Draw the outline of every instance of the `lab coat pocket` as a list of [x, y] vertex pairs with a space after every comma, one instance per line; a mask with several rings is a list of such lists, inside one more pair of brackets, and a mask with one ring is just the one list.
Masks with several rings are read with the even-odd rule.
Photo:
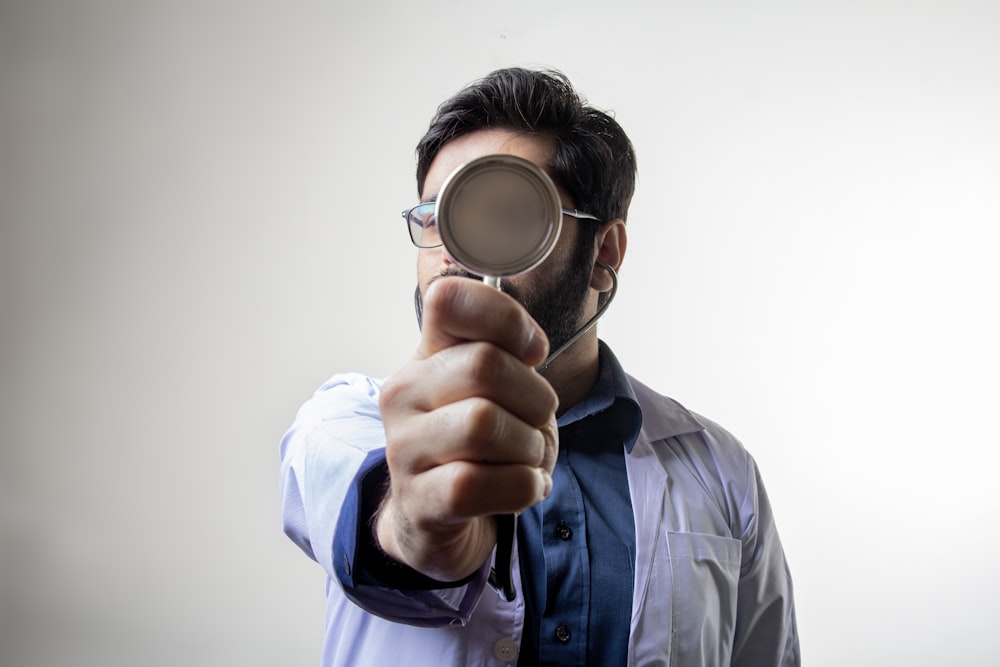
[[689, 666], [710, 666], [730, 664], [735, 626], [737, 594], [740, 570], [741, 544], [739, 540], [717, 535], [683, 532], [668, 532], [667, 538], [673, 595], [672, 616], [673, 635], [671, 664]]

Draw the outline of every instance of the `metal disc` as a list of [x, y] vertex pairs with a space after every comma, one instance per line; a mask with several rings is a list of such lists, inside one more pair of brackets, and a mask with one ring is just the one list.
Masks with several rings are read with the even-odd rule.
[[558, 239], [562, 223], [561, 200], [553, 182], [543, 170], [530, 161], [511, 155], [490, 155], [478, 158], [459, 167], [447, 178], [438, 195], [437, 208], [437, 224], [444, 245], [451, 256], [466, 269], [478, 275], [500, 277], [516, 275], [534, 268], [548, 256]]

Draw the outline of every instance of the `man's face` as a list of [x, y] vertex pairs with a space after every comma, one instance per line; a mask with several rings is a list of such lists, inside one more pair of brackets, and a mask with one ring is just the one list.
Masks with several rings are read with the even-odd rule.
[[[503, 279], [500, 286], [523, 305], [545, 331], [553, 351], [572, 336], [591, 310], [596, 297], [588, 294], [593, 264], [593, 242], [580, 234], [579, 224], [573, 219], [563, 224], [560, 237], [552, 252], [544, 262], [528, 273]], [[556, 148], [552, 137], [523, 135], [504, 130], [481, 130], [452, 140], [440, 149], [430, 167], [421, 194], [421, 202], [434, 199], [448, 176], [462, 164], [484, 155], [509, 154], [528, 159], [547, 171]], [[466, 276], [470, 275], [453, 261], [443, 247], [419, 249], [417, 266], [419, 287], [421, 296], [432, 281], [440, 277], [450, 275]], [[560, 191], [563, 206], [574, 207], [565, 192]]]

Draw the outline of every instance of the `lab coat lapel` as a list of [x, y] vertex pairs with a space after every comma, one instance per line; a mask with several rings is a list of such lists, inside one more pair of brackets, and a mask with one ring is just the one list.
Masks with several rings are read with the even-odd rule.
[[636, 563], [629, 645], [629, 664], [668, 665], [674, 640], [672, 618], [673, 596], [665, 515], [668, 510], [670, 477], [656, 451], [657, 446], [664, 447], [664, 440], [679, 435], [700, 431], [704, 428], [697, 418], [678, 403], [657, 393], [631, 377], [629, 381], [642, 411], [643, 419], [641, 430], [634, 446], [625, 458], [635, 524], [636, 546]]
[[[664, 563], [657, 563], [659, 552], [658, 545], [665, 541], [663, 517], [667, 495], [664, 491], [669, 481], [665, 470], [658, 463], [648, 440], [641, 433], [631, 452], [626, 458], [626, 467], [632, 499], [636, 541], [636, 563], [629, 645], [629, 664], [663, 664], [670, 651], [670, 586], [663, 587], [662, 573], [653, 569], [663, 567]], [[658, 641], [650, 642], [650, 634], [656, 635]]]

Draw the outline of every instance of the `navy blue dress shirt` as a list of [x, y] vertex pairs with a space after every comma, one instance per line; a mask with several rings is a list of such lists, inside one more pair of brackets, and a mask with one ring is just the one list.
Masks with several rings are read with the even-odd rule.
[[523, 665], [626, 665], [633, 591], [635, 554], [635, 530], [624, 455], [633, 446], [641, 425], [641, 413], [623, 370], [614, 356], [601, 342], [599, 378], [589, 395], [559, 418], [559, 454], [553, 474], [553, 492], [544, 502], [523, 512], [518, 527], [519, 558], [527, 610], [519, 661]]

